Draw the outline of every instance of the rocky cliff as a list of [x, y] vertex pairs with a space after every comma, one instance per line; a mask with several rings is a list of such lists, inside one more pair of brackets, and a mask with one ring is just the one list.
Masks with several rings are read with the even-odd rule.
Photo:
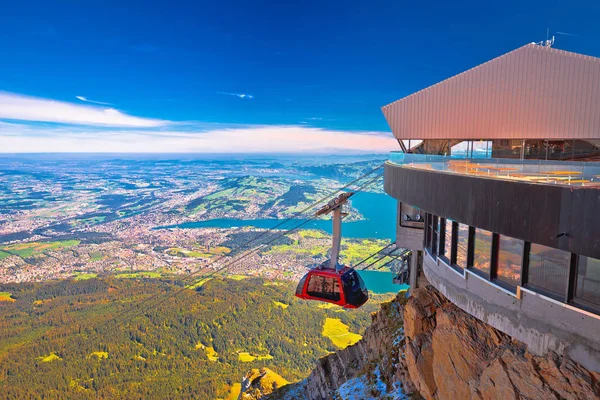
[[404, 344], [403, 309], [406, 302], [406, 293], [401, 291], [393, 301], [382, 303], [380, 311], [372, 315], [372, 323], [359, 342], [320, 359], [307, 379], [276, 392], [267, 399], [305, 399], [316, 400], [338, 398], [355, 398], [359, 399], [388, 397], [389, 399], [402, 397], [403, 391], [409, 393], [415, 390], [408, 377], [408, 371], [402, 355], [402, 348]]
[[535, 356], [527, 351], [526, 346], [462, 311], [430, 285], [415, 291], [408, 300], [400, 293], [393, 302], [382, 304], [381, 311], [373, 315], [372, 324], [367, 330], [362, 340], [356, 344], [320, 359], [310, 376], [304, 381], [274, 392], [268, 399], [396, 399], [409, 397], [415, 399], [515, 399], [600, 399], [600, 374], [589, 371], [571, 360], [550, 353], [543, 357]]
[[526, 346], [462, 311], [429, 285], [415, 291], [404, 308], [404, 324], [406, 336], [405, 357], [410, 376], [420, 394], [427, 399], [600, 399], [600, 374], [589, 371], [570, 360], [550, 353], [543, 357], [535, 357], [527, 351]]

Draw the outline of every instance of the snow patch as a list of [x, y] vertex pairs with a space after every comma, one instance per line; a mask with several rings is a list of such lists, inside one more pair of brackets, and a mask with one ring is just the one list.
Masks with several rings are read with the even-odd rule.
[[344, 400], [373, 400], [377, 399], [400, 400], [408, 400], [409, 398], [403, 392], [400, 383], [395, 383], [391, 391], [387, 392], [387, 387], [381, 378], [381, 373], [378, 365], [373, 373], [375, 379], [370, 381], [366, 375], [348, 380], [337, 390], [337, 398]]

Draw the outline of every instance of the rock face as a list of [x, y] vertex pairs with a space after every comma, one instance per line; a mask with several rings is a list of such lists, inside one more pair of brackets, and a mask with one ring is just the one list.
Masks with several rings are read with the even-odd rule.
[[513, 340], [507, 335], [471, 316], [454, 305], [431, 285], [416, 290], [408, 300], [400, 293], [393, 302], [382, 304], [381, 310], [372, 316], [372, 324], [367, 330], [362, 340], [354, 345], [322, 358], [307, 379], [274, 392], [268, 399], [306, 399], [315, 400], [344, 398], [341, 389], [355, 382], [378, 382], [367, 389], [369, 396], [347, 397], [361, 399], [399, 399], [408, 397], [416, 399], [455, 400], [481, 399], [490, 400], [537, 399], [541, 400], [562, 399], [600, 400], [600, 374], [589, 371], [571, 360], [551, 353], [541, 357], [530, 354], [523, 343]]
[[508, 336], [462, 311], [429, 285], [415, 291], [404, 308], [404, 325], [406, 336], [406, 362], [410, 376], [418, 392], [427, 399], [591, 399], [600, 398], [600, 374], [589, 371], [570, 360], [550, 353], [543, 357], [532, 356], [523, 344], [513, 340]]
[[[276, 392], [268, 399], [305, 399], [314, 400], [331, 399], [338, 396], [337, 390], [345, 383], [352, 379], [369, 376], [365, 381], [378, 381], [386, 385], [387, 393], [392, 392], [401, 386], [405, 394], [414, 391], [414, 387], [410, 381], [404, 360], [402, 356], [404, 341], [403, 318], [403, 309], [406, 302], [406, 293], [401, 291], [393, 301], [386, 303], [382, 303], [380, 311], [372, 315], [372, 323], [360, 341], [353, 345], [322, 358], [317, 363], [312, 373], [304, 381]], [[380, 390], [371, 398], [378, 398], [385, 394]]]

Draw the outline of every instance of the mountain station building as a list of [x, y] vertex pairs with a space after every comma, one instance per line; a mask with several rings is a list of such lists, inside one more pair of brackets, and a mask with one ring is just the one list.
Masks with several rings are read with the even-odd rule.
[[392, 153], [385, 167], [385, 191], [398, 201], [397, 226], [397, 247], [413, 250], [410, 268], [411, 288], [428, 282], [464, 311], [527, 345], [532, 353], [540, 355], [552, 351], [569, 357], [590, 370], [600, 372], [600, 58], [559, 50], [546, 45], [528, 44], [383, 107], [383, 113], [402, 151]]

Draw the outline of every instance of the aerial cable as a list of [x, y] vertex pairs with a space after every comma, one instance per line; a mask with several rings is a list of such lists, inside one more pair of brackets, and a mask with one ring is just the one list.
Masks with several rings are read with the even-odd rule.
[[[281, 239], [287, 235], [296, 231], [303, 227], [317, 218], [317, 216], [312, 216], [312, 217], [283, 232], [274, 232], [274, 237], [266, 243], [262, 243], [249, 250], [245, 253], [233, 259], [228, 261], [225, 265], [220, 267], [215, 270], [209, 271], [203, 274], [196, 276], [201, 270], [191, 274], [187, 277], [186, 281], [191, 281], [174, 293], [167, 293], [167, 298], [159, 300], [156, 304], [152, 305], [153, 308], [163, 303], [170, 297], [176, 297], [182, 292], [189, 289], [202, 280], [211, 278], [217, 274], [230, 268], [235, 264], [259, 252], [261, 248], [276, 241]], [[381, 176], [376, 176], [362, 185], [357, 189], [357, 195], [363, 190], [370, 188]], [[213, 264], [212, 262], [209, 266]]]
[[395, 245], [395, 242], [393, 242], [380, 249], [374, 253], [365, 258], [358, 263], [352, 266], [355, 268], [359, 266], [378, 254], [392, 246]]
[[388, 265], [394, 261], [398, 261], [396, 260], [398, 259], [394, 258], [389, 261], [388, 261], [376, 269], [379, 270], [380, 270]]
[[[158, 293], [142, 301], [141, 303], [148, 303], [162, 296], [168, 296], [164, 299], [161, 299], [152, 306], [155, 307], [163, 303], [171, 296], [176, 297], [182, 292], [197, 284], [200, 280], [209, 278], [220, 272], [230, 268], [233, 264], [238, 263], [244, 259], [256, 253], [263, 247], [299, 229], [314, 220], [316, 216], [311, 217], [311, 218], [284, 232], [272, 232], [277, 236], [266, 243], [262, 243], [255, 248], [247, 250], [247, 253], [239, 256], [229, 261], [226, 265], [211, 271], [204, 271], [208, 268], [225, 257], [224, 255], [213, 260], [205, 269], [201, 269], [189, 275], [184, 282], [185, 286], [173, 293]], [[265, 231], [260, 235], [247, 242], [246, 246], [251, 243], [256, 241], [262, 237], [266, 236], [272, 231], [311, 209], [318, 205], [337, 193], [346, 189], [368, 176], [383, 168], [384, 164], [382, 164], [377, 167], [360, 176], [344, 186], [333, 191], [304, 209], [296, 213], [291, 217], [277, 224], [273, 227]], [[382, 175], [377, 175], [371, 178], [356, 189], [357, 195], [362, 191], [366, 190], [382, 177]], [[115, 322], [128, 314], [132, 310], [126, 310], [112, 318]], [[187, 279], [194, 277], [193, 282], [186, 284]], [[132, 315], [131, 320], [139, 315]], [[196, 275], [202, 272], [205, 272], [197, 277]]]
[[[259, 252], [261, 248], [276, 241], [308, 224], [318, 216], [313, 217], [284, 232], [275, 232], [275, 237], [269, 241], [258, 245], [244, 254], [230, 261], [223, 266], [214, 270], [206, 272], [198, 276], [195, 276], [200, 270], [190, 275], [187, 280], [189, 282], [179, 289], [172, 293], [157, 293], [150, 298], [142, 301], [142, 304], [138, 304], [132, 308], [111, 319], [115, 322], [119, 322], [123, 317], [123, 321], [130, 320], [144, 314], [144, 307], [140, 308], [140, 306], [144, 306], [159, 297], [163, 297], [152, 304], [146, 309], [156, 308], [171, 298], [175, 298], [185, 291], [190, 289], [198, 283], [206, 279], [210, 279], [216, 275], [230, 268], [234, 265], [251, 256]], [[380, 175], [371, 179], [356, 189], [358, 191], [357, 196], [362, 189], [363, 191], [369, 188], [382, 176]], [[132, 311], [134, 315], [126, 315], [131, 313]], [[189, 279], [193, 276], [193, 280]]]
[[404, 250], [401, 254], [395, 255], [397, 254], [393, 254], [397, 249], [396, 247], [389, 252], [361, 269], [361, 270], [365, 270], [369, 268], [386, 257], [390, 257], [394, 259], [398, 259], [398, 258], [403, 256], [407, 251], [408, 250]]

